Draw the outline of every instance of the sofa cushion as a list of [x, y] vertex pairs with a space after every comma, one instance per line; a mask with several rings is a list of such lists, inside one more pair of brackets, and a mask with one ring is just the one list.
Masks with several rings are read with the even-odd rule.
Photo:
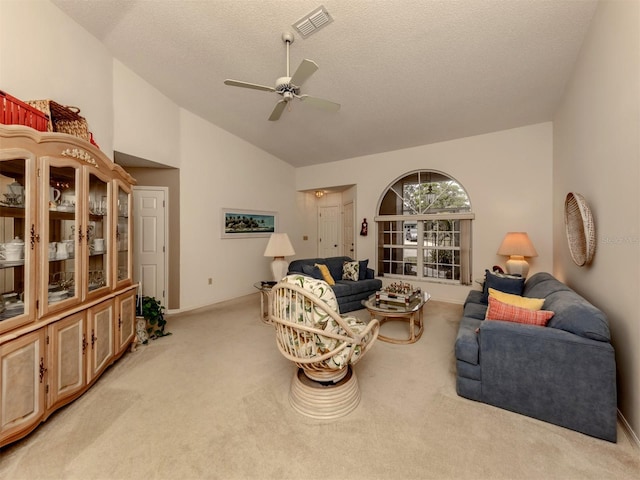
[[348, 295], [355, 295], [366, 292], [371, 292], [380, 288], [381, 288], [381, 281], [376, 279], [368, 279], [356, 282], [348, 280], [341, 280], [336, 282], [336, 285], [333, 286], [336, 296], [340, 297]]
[[477, 319], [469, 318], [465, 316], [461, 320], [455, 344], [455, 355], [457, 359], [473, 365], [479, 365], [479, 347], [478, 336], [475, 331], [482, 325], [482, 321]]
[[302, 273], [303, 273], [312, 277], [316, 279], [323, 280], [323, 276], [320, 270], [317, 266], [313, 265], [302, 265]]
[[528, 297], [545, 298], [552, 293], [563, 291], [572, 291], [569, 287], [555, 278], [550, 274], [546, 272], [540, 272], [535, 274], [527, 280], [522, 295]]
[[314, 266], [318, 268], [322, 275], [322, 279], [329, 285], [331, 286], [335, 285], [335, 281], [328, 268], [325, 264], [316, 263]]
[[606, 342], [610, 342], [610, 333], [607, 319], [603, 312], [598, 309], [572, 290], [567, 291], [560, 291], [552, 293], [546, 297], [544, 308], [548, 310], [552, 310], [557, 313], [550, 321], [548, 325], [550, 327], [567, 331], [583, 337]]
[[331, 287], [335, 293], [336, 297], [341, 298], [348, 296], [352, 294], [352, 282], [340, 280]]
[[488, 289], [490, 288], [507, 293], [518, 295], [522, 295], [525, 283], [525, 279], [521, 277], [491, 272], [487, 269], [485, 272], [485, 280], [483, 290], [483, 295], [482, 300], [484, 304], [488, 303]]
[[359, 261], [359, 275], [358, 280], [362, 280], [366, 279], [367, 275], [368, 261], [368, 259], [363, 260]]
[[289, 272], [294, 273], [303, 273], [303, 266], [306, 265], [314, 266], [314, 264], [319, 263], [324, 263], [324, 259], [318, 258], [314, 258], [310, 259], [303, 259], [295, 260], [291, 261], [288, 268]]
[[338, 257], [330, 257], [323, 259], [322, 263], [326, 264], [333, 278], [337, 281], [342, 279], [343, 264], [346, 260], [347, 262], [354, 261], [350, 257], [344, 256]]
[[480, 320], [484, 320], [486, 313], [487, 305], [481, 303], [467, 302], [464, 307], [463, 316], [467, 317]]
[[464, 305], [466, 306], [467, 303], [482, 303], [482, 300], [483, 292], [479, 290], [470, 290], [468, 294]]
[[486, 313], [485, 320], [495, 320], [512, 322], [532, 325], [545, 326], [554, 314], [552, 311], [534, 310], [519, 307], [501, 302], [495, 298], [490, 296], [489, 299], [489, 306]]
[[358, 281], [359, 277], [359, 262], [355, 261], [349, 262], [344, 261], [343, 264], [342, 279], [354, 281]]
[[544, 304], [545, 298], [532, 298], [501, 292], [490, 287], [489, 292], [489, 298], [494, 298], [500, 301], [500, 302], [531, 310], [540, 310]]

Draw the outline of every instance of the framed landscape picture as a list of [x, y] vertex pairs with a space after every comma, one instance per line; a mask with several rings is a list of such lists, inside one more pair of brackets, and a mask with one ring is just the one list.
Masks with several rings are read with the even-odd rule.
[[222, 208], [222, 238], [266, 237], [270, 236], [272, 233], [276, 232], [277, 222], [277, 213], [275, 212]]

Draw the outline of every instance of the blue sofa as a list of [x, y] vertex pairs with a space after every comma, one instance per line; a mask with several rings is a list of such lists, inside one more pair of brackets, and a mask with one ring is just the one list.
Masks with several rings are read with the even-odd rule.
[[315, 278], [322, 279], [318, 271], [313, 269], [315, 264], [323, 264], [327, 266], [335, 282], [332, 288], [337, 299], [340, 313], [344, 313], [363, 308], [361, 302], [382, 288], [382, 281], [375, 278], [375, 273], [373, 269], [368, 268], [368, 260], [359, 261], [360, 267], [359, 281], [343, 280], [342, 276], [343, 270], [343, 263], [354, 261], [349, 257], [341, 256], [339, 257], [317, 258], [295, 260], [290, 263], [288, 269], [290, 273], [300, 273], [314, 276]]
[[467, 297], [455, 344], [457, 375], [456, 383], [457, 393], [461, 396], [509, 410], [616, 443], [616, 423], [617, 403], [615, 354], [611, 344], [608, 321], [603, 313], [565, 285], [547, 273], [536, 273], [525, 282], [521, 296], [544, 299], [543, 310], [553, 311], [554, 315], [545, 327], [502, 321], [484, 320], [486, 309], [486, 292], [471, 291]]

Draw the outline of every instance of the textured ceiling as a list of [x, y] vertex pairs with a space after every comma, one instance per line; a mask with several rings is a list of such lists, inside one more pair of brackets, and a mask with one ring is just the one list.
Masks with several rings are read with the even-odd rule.
[[[56, 5], [103, 42], [115, 57], [179, 105], [293, 165], [304, 166], [453, 139], [551, 120], [572, 70], [597, 2], [593, 0], [288, 0], [52, 0]], [[305, 57], [315, 61], [320, 68], [302, 87], [303, 93], [341, 103], [338, 113], [319, 110], [296, 99], [277, 123], [266, 120], [280, 97], [275, 93], [227, 86], [222, 83], [227, 78], [271, 86], [286, 73], [285, 46], [280, 37], [283, 31], [293, 31], [291, 24], [323, 4], [335, 21], [304, 40], [297, 34], [291, 49], [291, 72]]]

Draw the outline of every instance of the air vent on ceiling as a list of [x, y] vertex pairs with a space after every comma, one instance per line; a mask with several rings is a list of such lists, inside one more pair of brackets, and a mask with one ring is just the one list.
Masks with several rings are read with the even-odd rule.
[[300, 34], [303, 38], [307, 37], [333, 21], [333, 19], [324, 6], [321, 6], [300, 19], [292, 25]]

